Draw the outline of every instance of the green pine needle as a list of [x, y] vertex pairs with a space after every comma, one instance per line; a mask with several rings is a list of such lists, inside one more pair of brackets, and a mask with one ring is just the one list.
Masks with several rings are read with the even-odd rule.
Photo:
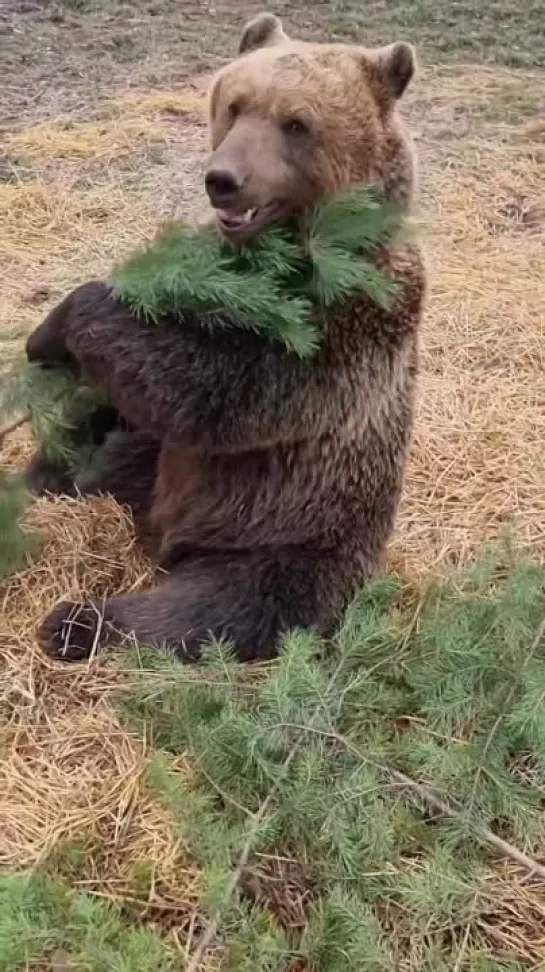
[[218, 328], [222, 314], [231, 325], [253, 330], [272, 340], [281, 341], [288, 350], [305, 357], [318, 351], [321, 336], [313, 317], [319, 308], [328, 308], [354, 294], [365, 294], [378, 305], [389, 307], [396, 291], [387, 274], [376, 267], [373, 260], [379, 250], [389, 246], [400, 230], [400, 216], [395, 208], [383, 202], [369, 188], [359, 187], [321, 204], [301, 219], [301, 226], [288, 228], [272, 227], [266, 234], [237, 249], [210, 228], [191, 231], [184, 225], [169, 225], [157, 241], [115, 271], [114, 280], [119, 297], [133, 310], [153, 320], [168, 314], [193, 315], [204, 324]]
[[304, 235], [313, 246], [338, 247], [355, 254], [363, 252], [373, 253], [390, 245], [399, 234], [401, 227], [401, 213], [397, 207], [381, 198], [379, 193], [374, 189], [366, 186], [360, 186], [332, 197], [313, 209], [304, 217]]
[[28, 506], [30, 497], [23, 485], [16, 477], [0, 471], [0, 580], [4, 580], [9, 576], [27, 566], [30, 559], [37, 554], [39, 547], [39, 539], [36, 533], [28, 529], [23, 523], [23, 518]]
[[76, 425], [103, 400], [97, 391], [81, 383], [77, 377], [67, 369], [45, 368], [24, 362], [15, 367], [3, 382], [0, 392], [0, 422], [4, 422], [13, 417], [28, 414], [33, 433], [38, 446], [50, 459], [63, 462], [76, 471], [83, 464], [83, 455], [75, 449], [73, 433]]
[[95, 897], [74, 894], [63, 882], [49, 879], [37, 873], [16, 875], [4, 874], [0, 879], [0, 972], [24, 972], [29, 969], [62, 968], [94, 972], [172, 972], [180, 968], [178, 952], [166, 940], [154, 931], [132, 927], [125, 923], [119, 910]]

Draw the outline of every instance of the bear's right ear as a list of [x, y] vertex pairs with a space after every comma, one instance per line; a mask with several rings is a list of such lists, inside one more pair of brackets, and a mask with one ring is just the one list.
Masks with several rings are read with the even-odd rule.
[[245, 27], [239, 45], [239, 54], [243, 54], [264, 47], [272, 46], [288, 38], [283, 29], [282, 23], [278, 17], [273, 14], [267, 13], [262, 13], [249, 22]]
[[414, 49], [409, 43], [399, 42], [377, 50], [378, 62], [385, 76], [387, 87], [392, 98], [397, 101], [402, 96], [414, 75], [416, 68], [416, 62]]

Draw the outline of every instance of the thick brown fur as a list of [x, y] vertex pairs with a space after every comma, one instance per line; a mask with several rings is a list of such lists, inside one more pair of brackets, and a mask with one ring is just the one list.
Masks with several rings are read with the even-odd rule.
[[[103, 642], [130, 636], [193, 661], [209, 636], [232, 639], [241, 659], [272, 657], [285, 631], [304, 625], [328, 634], [349, 598], [376, 573], [394, 522], [411, 435], [424, 272], [417, 245], [399, 242], [381, 258], [399, 286], [395, 307], [387, 312], [361, 296], [328, 315], [324, 343], [317, 356], [304, 360], [247, 331], [205, 330], [193, 318], [150, 323], [131, 315], [105, 283], [88, 283], [67, 296], [27, 341], [28, 358], [50, 365], [67, 358], [87, 378], [105, 390], [119, 414], [118, 428], [104, 434], [102, 477], [75, 485], [85, 492], [107, 491], [132, 507], [167, 576], [150, 591], [114, 597], [101, 606], [60, 603], [40, 626], [40, 639], [46, 651], [70, 659], [83, 658]], [[265, 15], [247, 27], [241, 43], [242, 55], [219, 74], [211, 94], [212, 156], [209, 169], [236, 176], [238, 212], [253, 207], [277, 220], [326, 195], [356, 183], [382, 183], [389, 197], [408, 208], [413, 193], [414, 171], [412, 147], [397, 115], [396, 103], [413, 73], [412, 51], [404, 44], [372, 52], [343, 45], [309, 45], [288, 40], [275, 17]]]

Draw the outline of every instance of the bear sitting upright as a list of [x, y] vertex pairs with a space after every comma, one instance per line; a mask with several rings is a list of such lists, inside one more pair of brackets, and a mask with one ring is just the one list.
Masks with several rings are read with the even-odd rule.
[[[152, 323], [131, 314], [104, 282], [89, 282], [68, 295], [27, 341], [28, 358], [43, 365], [67, 362], [106, 393], [116, 412], [115, 426], [103, 435], [101, 477], [75, 486], [83, 493], [108, 492], [132, 508], [137, 522], [155, 541], [156, 561], [167, 573], [152, 590], [115, 596], [100, 605], [60, 602], [40, 625], [39, 638], [47, 653], [75, 661], [88, 656], [96, 646], [130, 637], [176, 654], [181, 660], [196, 660], [208, 637], [231, 639], [241, 660], [273, 657], [286, 630], [306, 626], [328, 635], [349, 598], [376, 573], [394, 522], [412, 430], [419, 326], [426, 280], [418, 245], [405, 240], [392, 245], [380, 258], [397, 285], [395, 304], [387, 312], [361, 293], [328, 313], [322, 346], [314, 357], [304, 359], [246, 329], [198, 329], [177, 318]], [[408, 210], [414, 187], [414, 154], [397, 112], [397, 103], [414, 73], [413, 49], [402, 42], [376, 51], [343, 44], [310, 44], [288, 39], [278, 18], [265, 13], [245, 28], [238, 57], [217, 75], [210, 98], [211, 157], [204, 182], [221, 232], [235, 242], [250, 239], [271, 223], [285, 221], [325, 197], [356, 184], [380, 185], [388, 198]], [[42, 457], [36, 456], [28, 472], [30, 486], [48, 490]]]

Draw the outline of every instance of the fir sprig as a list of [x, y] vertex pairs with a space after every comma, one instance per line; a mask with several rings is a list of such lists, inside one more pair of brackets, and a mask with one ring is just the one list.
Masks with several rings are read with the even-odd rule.
[[116, 289], [119, 297], [135, 312], [155, 320], [178, 311], [191, 315], [198, 315], [202, 324], [215, 327], [239, 326], [283, 340], [288, 348], [302, 355], [312, 353], [318, 345], [316, 329], [309, 320], [312, 305], [304, 296], [292, 295], [280, 285], [287, 268], [284, 262], [289, 252], [286, 247], [272, 245], [272, 263], [266, 270], [258, 257], [252, 270], [252, 259], [240, 258], [245, 270], [239, 272], [236, 252], [209, 230], [189, 234], [184, 226], [170, 228], [151, 248], [135, 256], [115, 274]]
[[257, 239], [241, 247], [235, 247], [210, 227], [191, 232], [183, 223], [169, 226], [150, 247], [136, 255], [113, 273], [117, 294], [132, 310], [155, 320], [167, 314], [196, 314], [203, 324], [214, 327], [235, 326], [253, 330], [272, 340], [281, 341], [287, 349], [303, 356], [313, 354], [319, 346], [321, 337], [315, 320], [316, 312], [359, 292], [365, 294], [378, 305], [389, 306], [395, 294], [395, 287], [386, 272], [377, 267], [375, 260], [378, 250], [389, 246], [400, 229], [399, 213], [367, 187], [358, 187], [324, 202], [312, 209], [291, 227], [274, 227]]
[[[38, 365], [21, 362], [13, 368], [3, 380], [0, 392], [0, 422], [4, 422], [14, 416], [25, 416], [30, 423], [37, 446], [49, 459], [63, 462], [70, 468], [79, 469], [83, 461], [83, 455], [75, 448], [74, 431], [97, 406], [105, 401], [97, 390], [86, 385], [69, 369], [45, 368]], [[82, 441], [81, 446], [87, 448], [88, 443]]]
[[[26, 362], [15, 367], [3, 379], [0, 389], [0, 445], [3, 436], [26, 420], [30, 423], [36, 444], [43, 455], [75, 477], [90, 468], [95, 459], [96, 451], [92, 444], [89, 423], [95, 410], [105, 400], [96, 390], [79, 381], [71, 371], [64, 369], [43, 368]], [[0, 580], [27, 566], [30, 557], [35, 555], [39, 546], [39, 535], [24, 525], [24, 517], [31, 497], [20, 479], [0, 470]]]
[[175, 972], [180, 968], [179, 956], [171, 943], [154, 931], [129, 926], [119, 909], [93, 896], [75, 893], [62, 882], [34, 873], [15, 875], [3, 874], [0, 878], [0, 972], [24, 972], [29, 969], [77, 969], [102, 972]]
[[0, 470], [0, 581], [4, 580], [13, 573], [27, 566], [29, 559], [37, 553], [39, 546], [39, 538], [36, 532], [25, 527], [23, 523], [24, 515], [28, 507], [30, 498], [24, 486], [16, 477]]

